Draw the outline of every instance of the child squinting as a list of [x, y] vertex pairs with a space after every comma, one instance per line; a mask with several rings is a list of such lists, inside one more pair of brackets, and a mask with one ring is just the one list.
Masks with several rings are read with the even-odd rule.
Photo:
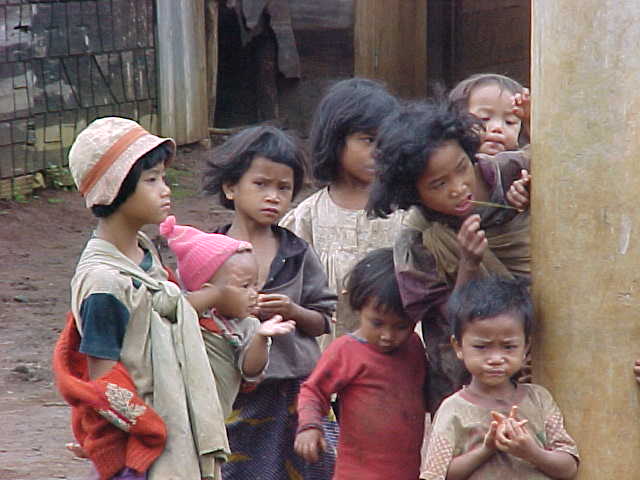
[[309, 379], [302, 385], [298, 401], [299, 425], [294, 449], [309, 462], [315, 462], [327, 447], [321, 420], [328, 410], [331, 395], [337, 392], [340, 409], [340, 433], [335, 480], [365, 479], [372, 480], [415, 480], [418, 476], [425, 412], [422, 394], [426, 369], [426, 360], [421, 341], [413, 331], [415, 324], [405, 315], [394, 273], [392, 248], [373, 250], [357, 263], [349, 275], [346, 286], [351, 306], [360, 316], [360, 324], [356, 330], [335, 340], [324, 352]]
[[571, 479], [577, 471], [579, 458], [575, 443], [564, 428], [562, 414], [548, 391], [540, 385], [519, 383], [513, 380], [521, 368], [529, 347], [533, 324], [532, 306], [527, 287], [516, 281], [495, 275], [471, 281], [455, 290], [448, 302], [447, 309], [453, 332], [452, 341], [456, 354], [471, 375], [471, 383], [443, 401], [435, 416], [427, 450], [424, 470], [419, 478], [431, 480], [496, 479]]

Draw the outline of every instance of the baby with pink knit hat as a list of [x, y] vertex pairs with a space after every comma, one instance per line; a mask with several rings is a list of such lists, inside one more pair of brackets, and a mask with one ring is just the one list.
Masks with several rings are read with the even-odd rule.
[[174, 216], [169, 216], [159, 227], [160, 232], [167, 240], [170, 248], [176, 256], [178, 276], [184, 289], [191, 292], [190, 296], [205, 295], [215, 299], [213, 308], [205, 312], [199, 312], [201, 330], [210, 364], [215, 378], [221, 405], [225, 416], [229, 415], [242, 380], [253, 383], [259, 381], [267, 366], [271, 336], [290, 334], [295, 328], [295, 322], [276, 315], [262, 323], [253, 314], [257, 299], [257, 286], [258, 266], [251, 244], [220, 234], [203, 232], [190, 226], [178, 225]]

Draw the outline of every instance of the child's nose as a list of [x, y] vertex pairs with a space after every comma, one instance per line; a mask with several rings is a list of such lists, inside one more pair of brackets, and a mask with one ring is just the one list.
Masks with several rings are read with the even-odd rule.
[[488, 131], [490, 132], [497, 133], [501, 133], [504, 129], [504, 122], [500, 120], [496, 119], [490, 121], [487, 127]]

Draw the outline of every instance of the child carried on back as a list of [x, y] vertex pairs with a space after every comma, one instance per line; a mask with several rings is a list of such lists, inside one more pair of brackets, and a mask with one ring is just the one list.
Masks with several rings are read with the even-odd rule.
[[183, 286], [190, 292], [209, 289], [214, 306], [201, 314], [200, 323], [207, 353], [216, 382], [218, 394], [225, 418], [231, 413], [232, 406], [240, 388], [241, 381], [258, 382], [268, 365], [268, 354], [272, 336], [288, 334], [295, 328], [295, 322], [291, 320], [284, 321], [279, 314], [261, 323], [255, 316], [249, 316], [257, 301], [257, 262], [250, 243], [219, 234], [202, 232], [192, 227], [176, 225], [175, 216], [169, 216], [159, 227], [160, 233], [168, 239], [169, 248], [177, 255], [179, 277]]

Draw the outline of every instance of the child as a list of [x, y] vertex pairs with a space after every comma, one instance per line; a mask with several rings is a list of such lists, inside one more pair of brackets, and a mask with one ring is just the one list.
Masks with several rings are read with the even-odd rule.
[[339, 82], [331, 88], [320, 102], [315, 112], [311, 128], [310, 137], [314, 179], [326, 186], [306, 199], [284, 217], [280, 225], [289, 229], [309, 243], [319, 255], [329, 279], [329, 286], [338, 293], [338, 302], [331, 335], [321, 338], [321, 349], [326, 348], [332, 339], [357, 328], [359, 318], [350, 308], [343, 291], [343, 279], [355, 262], [372, 249], [391, 245], [401, 221], [401, 212], [396, 212], [387, 219], [368, 219], [364, 209], [375, 174], [374, 163], [375, 136], [383, 119], [397, 108], [397, 102], [380, 83], [361, 78], [353, 78]]
[[516, 280], [495, 276], [490, 276], [471, 281], [455, 290], [448, 301], [447, 310], [453, 331], [452, 342], [457, 355], [471, 375], [471, 383], [446, 399], [436, 414], [426, 456], [426, 468], [420, 477], [429, 480], [476, 479], [572, 479], [577, 471], [579, 459], [575, 443], [564, 428], [562, 414], [548, 391], [540, 385], [516, 383], [514, 377], [520, 369], [530, 345], [533, 317], [531, 301], [526, 287]]
[[[139, 230], [143, 225], [160, 223], [167, 217], [170, 207], [170, 190], [164, 180], [165, 168], [175, 156], [175, 142], [151, 135], [135, 122], [124, 118], [108, 117], [94, 121], [78, 135], [69, 153], [69, 166], [75, 182], [98, 221], [97, 229], [83, 251], [71, 284], [71, 313], [54, 352], [54, 369], [59, 390], [72, 407], [72, 426], [79, 445], [73, 449], [91, 458], [100, 479], [220, 478], [220, 464], [229, 452], [222, 413], [195, 312], [168, 276], [151, 241]], [[206, 308], [210, 299], [209, 291], [197, 291], [188, 298], [199, 309]]]
[[[483, 125], [481, 142], [477, 153], [495, 157], [498, 161], [518, 163], [529, 160], [528, 142], [530, 133], [530, 92], [514, 79], [499, 74], [485, 73], [473, 75], [458, 83], [449, 94], [449, 98], [453, 105], [461, 111], [470, 113], [480, 119]], [[523, 209], [529, 204], [529, 194], [527, 187], [530, 182], [528, 170], [522, 170], [520, 179], [513, 183], [507, 194], [507, 200], [515, 207]]]
[[443, 101], [410, 104], [386, 120], [378, 134], [378, 176], [370, 197], [369, 212], [383, 217], [395, 208], [411, 209], [394, 244], [395, 266], [405, 311], [414, 322], [422, 322], [423, 337], [430, 362], [428, 389], [428, 411], [434, 412], [441, 400], [460, 388], [465, 377], [463, 365], [457, 361], [449, 341], [449, 327], [442, 310], [451, 291], [474, 276], [490, 272], [529, 278], [529, 218], [513, 209], [474, 206], [473, 201], [488, 201], [498, 204], [505, 204], [505, 193], [526, 164], [515, 165], [499, 163], [483, 157], [476, 162], [475, 156], [480, 140], [476, 121], [472, 116], [459, 112]]
[[160, 233], [167, 238], [169, 246], [177, 257], [179, 278], [183, 286], [189, 291], [196, 291], [208, 287], [216, 292], [215, 306], [201, 316], [200, 323], [210, 364], [217, 384], [218, 393], [225, 419], [230, 414], [232, 405], [239, 391], [241, 381], [258, 382], [266, 369], [271, 337], [291, 333], [295, 327], [295, 322], [291, 320], [284, 321], [279, 314], [261, 323], [256, 317], [249, 316], [256, 302], [257, 264], [251, 244], [220, 234], [207, 234], [192, 227], [176, 225], [175, 216], [169, 216], [159, 227]]
[[322, 355], [314, 371], [301, 388], [298, 405], [300, 420], [295, 445], [296, 451], [310, 462], [316, 461], [320, 452], [326, 448], [320, 420], [328, 410], [330, 397], [334, 393], [338, 393], [341, 415], [340, 432], [335, 479], [402, 480], [414, 480], [418, 478], [422, 437], [424, 428], [425, 408], [422, 394], [426, 370], [426, 357], [421, 341], [413, 331], [415, 323], [405, 315], [394, 273], [393, 252], [391, 247], [372, 251], [356, 264], [346, 281], [350, 305], [360, 316], [360, 324], [357, 330], [334, 341]]
[[[234, 457], [224, 468], [225, 478], [258, 478], [268, 471], [273, 479], [288, 479], [292, 477], [327, 479], [332, 475], [333, 455], [325, 455], [322, 463], [312, 468], [293, 452], [293, 444], [297, 422], [295, 402], [299, 387], [315, 366], [320, 353], [315, 337], [329, 332], [329, 320], [335, 308], [336, 297], [327, 284], [327, 280], [318, 257], [305, 241], [276, 224], [302, 186], [305, 173], [304, 151], [291, 136], [272, 126], [261, 126], [246, 129], [231, 138], [215, 151], [205, 170], [205, 191], [218, 195], [221, 205], [234, 210], [233, 222], [217, 231], [236, 239], [251, 242], [258, 261], [258, 315], [264, 319], [277, 314], [296, 323], [296, 329], [291, 333], [274, 338], [270, 353], [270, 362], [263, 382], [253, 391], [239, 394], [231, 418], [227, 420], [230, 443]], [[335, 434], [337, 425], [333, 422], [329, 429]]]

